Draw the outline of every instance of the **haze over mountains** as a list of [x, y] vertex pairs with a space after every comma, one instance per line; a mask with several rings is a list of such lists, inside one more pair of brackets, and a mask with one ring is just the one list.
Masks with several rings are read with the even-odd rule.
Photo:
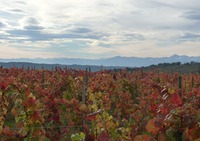
[[0, 62], [24, 62], [48, 64], [54, 64], [71, 65], [75, 65], [73, 64], [80, 65], [89, 65], [102, 66], [100, 65], [107, 66], [114, 66], [133, 67], [139, 67], [159, 64], [160, 63], [168, 63], [179, 62], [183, 63], [192, 62], [200, 62], [200, 56], [198, 57], [188, 56], [182, 55], [184, 56], [176, 55], [172, 55], [174, 56], [166, 57], [155, 58], [151, 57], [144, 58], [136, 57], [124, 57], [118, 56], [110, 58], [98, 59], [90, 59], [72, 58], [45, 58], [47, 59], [41, 58], [37, 58], [31, 59], [27, 58], [9, 59], [0, 59]]

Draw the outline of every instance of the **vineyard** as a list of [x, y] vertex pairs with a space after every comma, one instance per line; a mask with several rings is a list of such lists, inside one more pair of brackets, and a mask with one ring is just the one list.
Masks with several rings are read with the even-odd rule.
[[95, 72], [57, 68], [50, 70], [40, 69], [38, 70], [26, 68], [6, 68], [0, 67], [0, 141], [19, 141], [23, 140], [32, 141], [79, 141], [83, 140], [88, 141], [165, 141], [200, 141], [200, 74], [195, 74], [165, 73], [157, 71], [144, 71], [140, 70], [131, 72], [125, 70], [117, 71], [103, 71]]

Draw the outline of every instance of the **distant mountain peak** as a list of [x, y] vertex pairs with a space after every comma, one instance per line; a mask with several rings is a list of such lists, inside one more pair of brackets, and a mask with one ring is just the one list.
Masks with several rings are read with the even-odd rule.
[[200, 57], [192, 57], [184, 55], [179, 55], [175, 54], [169, 57], [160, 57], [156, 58], [150, 57], [142, 58], [144, 57], [131, 57], [117, 56], [109, 58], [99, 59], [90, 59], [72, 58], [38, 58], [30, 59], [26, 58], [10, 59], [0, 59], [0, 62], [26, 62], [35, 63], [54, 64], [71, 65], [75, 64], [80, 65], [96, 65], [111, 66], [115, 66], [134, 67], [139, 67], [152, 65], [156, 65], [160, 63], [168, 63], [179, 62], [183, 63], [192, 62], [200, 62]]

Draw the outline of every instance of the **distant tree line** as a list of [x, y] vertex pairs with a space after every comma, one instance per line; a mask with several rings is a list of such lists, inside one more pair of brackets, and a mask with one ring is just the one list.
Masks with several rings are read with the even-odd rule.
[[181, 62], [174, 62], [172, 63], [160, 63], [156, 65], [151, 65], [147, 67], [135, 68], [127, 68], [128, 71], [133, 71], [141, 69], [145, 71], [160, 70], [158, 71], [165, 72], [174, 72], [189, 73], [199, 73], [200, 75], [200, 63], [198, 62], [190, 62], [182, 64]]
[[[119, 71], [123, 69], [124, 69], [124, 67], [108, 66], [101, 66], [83, 65], [69, 65], [51, 64], [41, 64], [33, 63], [21, 62], [17, 62], [1, 63], [0, 61], [0, 66], [6, 68], [16, 67], [17, 68], [22, 68], [22, 67], [26, 69], [28, 68], [37, 69], [49, 69], [49, 70], [57, 68], [55, 67], [63, 68], [67, 68], [79, 70], [85, 70], [86, 68], [90, 68], [92, 72], [93, 71], [108, 70]], [[126, 67], [127, 71], [132, 71], [141, 70], [148, 71], [157, 70], [163, 72], [172, 72], [191, 73], [199, 73], [200, 75], [200, 62], [190, 62], [182, 64], [181, 62], [175, 62], [171, 63], [160, 63], [156, 65], [152, 65], [145, 67]]]

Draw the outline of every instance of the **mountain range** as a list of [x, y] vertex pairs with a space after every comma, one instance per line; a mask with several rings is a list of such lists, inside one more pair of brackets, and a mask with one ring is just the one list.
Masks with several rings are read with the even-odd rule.
[[169, 63], [178, 62], [182, 63], [195, 62], [200, 62], [200, 56], [198, 57], [182, 55], [172, 55], [174, 56], [166, 57], [158, 57], [160, 58], [148, 57], [144, 58], [140, 57], [124, 57], [118, 56], [109, 58], [99, 59], [90, 59], [72, 58], [36, 58], [32, 59], [28, 58], [8, 59], [0, 59], [0, 62], [27, 62], [31, 63], [48, 64], [52, 64], [71, 65], [86, 65], [105, 66], [112, 66], [131, 67], [143, 67], [152, 65], [156, 65], [160, 63]]

